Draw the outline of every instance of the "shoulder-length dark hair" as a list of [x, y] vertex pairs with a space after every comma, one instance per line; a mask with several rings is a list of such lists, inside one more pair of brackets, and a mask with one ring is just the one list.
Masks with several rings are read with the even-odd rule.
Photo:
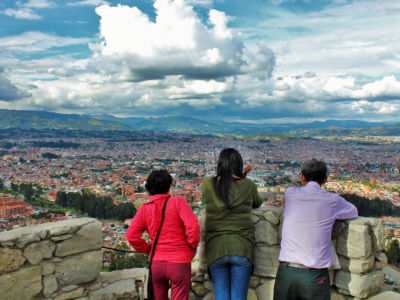
[[233, 175], [240, 177], [238, 179], [242, 178], [243, 174], [242, 175], [243, 167], [243, 162], [242, 158], [240, 154], [236, 149], [232, 148], [226, 148], [221, 151], [218, 160], [217, 169], [217, 173], [213, 180], [214, 188], [219, 199], [221, 199], [228, 208], [232, 206], [229, 200], [229, 193], [232, 181], [236, 180]]

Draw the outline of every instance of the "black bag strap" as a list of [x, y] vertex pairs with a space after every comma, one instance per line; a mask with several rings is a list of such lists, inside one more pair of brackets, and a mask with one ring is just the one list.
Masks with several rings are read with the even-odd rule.
[[155, 251], [155, 250], [158, 240], [160, 234], [164, 219], [165, 213], [166, 208], [169, 197], [165, 199], [162, 211], [162, 215], [159, 229], [158, 230], [155, 240], [152, 247], [151, 252], [149, 263], [149, 270], [151, 273], [151, 267]]

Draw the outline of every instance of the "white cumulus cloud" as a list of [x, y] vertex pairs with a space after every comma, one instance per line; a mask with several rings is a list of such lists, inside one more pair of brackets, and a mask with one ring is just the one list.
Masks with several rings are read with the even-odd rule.
[[121, 5], [113, 7], [106, 4], [95, 9], [100, 18], [100, 34], [104, 41], [101, 52], [106, 57], [126, 67], [126, 76], [128, 80], [134, 80], [138, 81], [161, 78], [168, 76], [180, 75], [192, 79], [218, 79], [245, 73], [260, 72], [266, 77], [270, 76], [274, 65], [274, 57], [272, 51], [265, 46], [260, 46], [256, 52], [247, 49], [239, 37], [234, 34], [228, 26], [229, 18], [225, 13], [214, 9], [210, 10], [208, 24], [203, 24], [201, 20], [192, 7], [182, 0], [169, 1], [165, 0], [155, 0], [154, 5], [156, 16], [154, 21], [136, 7]]

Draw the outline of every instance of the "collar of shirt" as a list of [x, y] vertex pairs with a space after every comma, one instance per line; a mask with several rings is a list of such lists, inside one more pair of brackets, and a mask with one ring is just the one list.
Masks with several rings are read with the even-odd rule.
[[306, 185], [305, 187], [304, 185], [304, 189], [308, 191], [311, 190], [321, 190], [321, 187], [317, 182], [313, 181], [309, 181]]

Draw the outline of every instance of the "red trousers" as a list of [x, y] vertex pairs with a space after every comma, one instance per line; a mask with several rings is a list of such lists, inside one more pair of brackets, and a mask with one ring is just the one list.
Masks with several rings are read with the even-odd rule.
[[177, 263], [167, 262], [153, 261], [152, 266], [153, 287], [155, 300], [168, 300], [168, 296], [169, 282], [171, 285], [171, 300], [188, 300], [190, 290], [191, 286], [191, 263]]

